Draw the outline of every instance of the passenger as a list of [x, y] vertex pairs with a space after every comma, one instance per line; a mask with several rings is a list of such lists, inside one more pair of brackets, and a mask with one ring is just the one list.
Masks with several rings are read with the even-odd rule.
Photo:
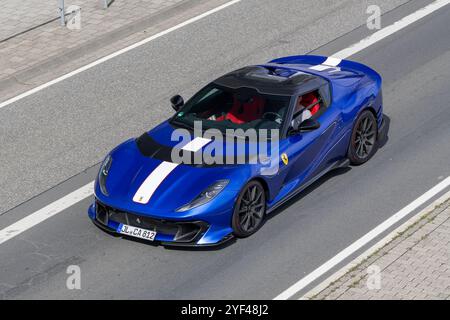
[[310, 106], [313, 105], [308, 111], [310, 111], [311, 116], [312, 116], [317, 113], [320, 107], [319, 101], [316, 95], [317, 94], [310, 92], [312, 93], [309, 93], [299, 97], [298, 99], [296, 108], [295, 113], [297, 113], [304, 109], [305, 109]]

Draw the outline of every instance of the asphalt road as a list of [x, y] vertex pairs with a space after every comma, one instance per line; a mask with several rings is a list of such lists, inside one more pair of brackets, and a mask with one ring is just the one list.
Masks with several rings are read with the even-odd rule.
[[[0, 293], [2, 298], [104, 298], [203, 299], [212, 298], [243, 299], [271, 299], [449, 175], [450, 169], [450, 115], [447, 108], [450, 98], [450, 5], [351, 57], [374, 68], [383, 76], [385, 111], [390, 119], [389, 141], [367, 164], [328, 175], [274, 214], [257, 234], [217, 250], [177, 250], [113, 237], [99, 230], [86, 218], [86, 210], [92, 199], [82, 201], [54, 217], [0, 246]], [[134, 136], [172, 113], [166, 99], [178, 91], [187, 96], [208, 79], [241, 65], [265, 61], [273, 57], [307, 52], [319, 46], [314, 52], [327, 55], [344, 48], [362, 38], [369, 31], [364, 27], [351, 31], [365, 20], [364, 5], [349, 1], [331, 5], [322, 10], [320, 1], [290, 8], [297, 1], [245, 1], [20, 101], [0, 111], [2, 122], [2, 174], [9, 178], [2, 180], [2, 194], [20, 195], [21, 187], [35, 181], [40, 187], [61, 181], [64, 176], [76, 175], [60, 185], [0, 216], [0, 229], [93, 179], [97, 167], [83, 171], [97, 162], [111, 146], [130, 136]], [[430, 1], [414, 1], [385, 15], [382, 22], [388, 24], [425, 5]], [[66, 290], [67, 265], [81, 266], [82, 290]], [[9, 154], [14, 150], [17, 157], [35, 157], [49, 178], [41, 172], [31, 173], [26, 160], [22, 164]], [[350, 16], [361, 17], [350, 21], [347, 11], [351, 5], [355, 11]], [[28, 197], [38, 192], [23, 187]], [[20, 175], [21, 164], [30, 176]], [[306, 8], [318, 15], [306, 14]], [[4, 208], [16, 205], [17, 199]], [[5, 182], [11, 181], [11, 189]]]

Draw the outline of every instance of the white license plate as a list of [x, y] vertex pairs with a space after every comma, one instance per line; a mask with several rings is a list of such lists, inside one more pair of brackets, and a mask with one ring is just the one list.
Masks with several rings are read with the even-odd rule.
[[151, 241], [154, 241], [155, 237], [156, 237], [157, 233], [153, 231], [140, 228], [122, 224], [118, 227], [119, 233], [134, 237], [143, 239]]

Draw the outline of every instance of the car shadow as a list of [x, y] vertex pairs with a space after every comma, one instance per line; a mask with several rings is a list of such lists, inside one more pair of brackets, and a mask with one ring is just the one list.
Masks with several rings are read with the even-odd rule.
[[234, 237], [229, 240], [225, 242], [218, 245], [206, 246], [197, 246], [199, 247], [191, 246], [186, 246], [164, 245], [161, 244], [165, 249], [177, 251], [216, 251], [221, 250], [232, 245], [233, 244], [238, 240]]
[[389, 133], [391, 122], [391, 121], [390, 117], [385, 114], [383, 114], [383, 116], [385, 123], [385, 129], [384, 133], [379, 139], [378, 144], [378, 148], [383, 148], [387, 143], [389, 139]]

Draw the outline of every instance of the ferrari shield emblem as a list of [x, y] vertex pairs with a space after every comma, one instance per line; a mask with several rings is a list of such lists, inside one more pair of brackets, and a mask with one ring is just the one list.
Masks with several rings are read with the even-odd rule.
[[281, 158], [284, 164], [287, 165], [289, 161], [288, 157], [286, 153], [283, 153], [281, 156]]

